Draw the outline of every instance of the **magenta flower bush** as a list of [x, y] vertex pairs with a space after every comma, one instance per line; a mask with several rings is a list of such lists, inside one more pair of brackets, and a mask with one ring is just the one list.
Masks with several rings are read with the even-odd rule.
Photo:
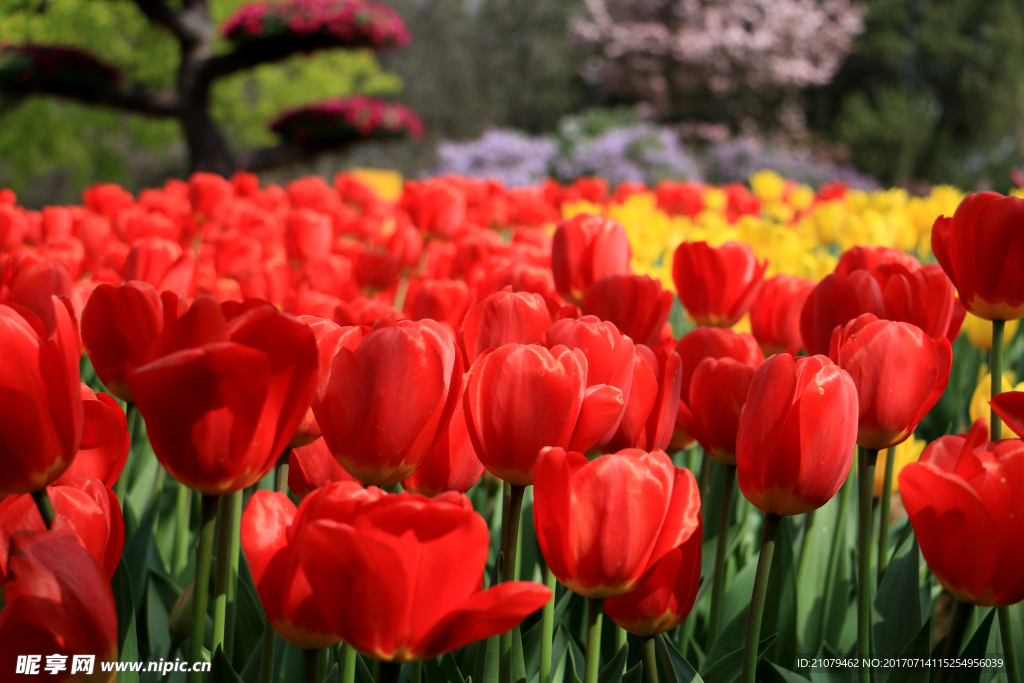
[[241, 6], [222, 26], [221, 33], [228, 39], [239, 44], [272, 38], [303, 37], [320, 34], [337, 38], [349, 47], [388, 48], [406, 46], [411, 40], [411, 36], [403, 21], [393, 9], [383, 3], [359, 0], [285, 0], [281, 2], [255, 2]]
[[374, 136], [379, 138], [396, 137], [411, 137], [417, 139], [422, 137], [424, 130], [422, 121], [414, 112], [402, 105], [360, 95], [328, 100], [317, 104], [288, 111], [271, 123], [271, 130], [280, 135], [285, 141], [309, 145], [336, 143], [351, 138]]
[[101, 90], [115, 87], [121, 83], [121, 74], [117, 69], [102, 62], [86, 52], [71, 47], [25, 44], [14, 46], [10, 45], [0, 46], [0, 88], [29, 90], [38, 89], [82, 91], [87, 90]]

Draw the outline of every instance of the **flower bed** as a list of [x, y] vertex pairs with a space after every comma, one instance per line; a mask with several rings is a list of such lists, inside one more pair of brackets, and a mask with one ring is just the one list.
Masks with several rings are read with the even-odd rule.
[[263, 40], [318, 35], [334, 37], [347, 47], [367, 47], [378, 49], [406, 46], [411, 40], [411, 36], [401, 18], [387, 5], [379, 2], [359, 0], [286, 0], [282, 2], [256, 2], [243, 5], [225, 22], [221, 30], [225, 38], [241, 45]]
[[270, 128], [288, 142], [310, 145], [332, 144], [340, 141], [367, 137], [386, 138], [423, 137], [423, 124], [417, 115], [405, 106], [399, 104], [362, 96], [335, 99], [285, 112], [270, 124]]

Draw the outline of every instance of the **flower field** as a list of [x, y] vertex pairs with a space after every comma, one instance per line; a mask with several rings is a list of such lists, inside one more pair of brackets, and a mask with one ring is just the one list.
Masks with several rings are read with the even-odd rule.
[[[241, 171], [230, 178], [202, 173], [133, 195], [116, 185], [93, 185], [78, 205], [25, 209], [8, 189], [0, 199], [0, 680], [365, 683], [843, 683], [1019, 683], [1024, 654], [1024, 416], [1024, 340], [1016, 323], [1024, 314], [1024, 198], [938, 187], [922, 198], [898, 189], [863, 191], [833, 181], [815, 189], [762, 170], [744, 184], [607, 182], [595, 177], [514, 188], [456, 175], [407, 182], [387, 171], [357, 170], [270, 186]], [[405, 109], [339, 106], [281, 118], [279, 126], [311, 136], [322, 126], [418, 131], [419, 121]], [[242, 38], [282, 30], [332, 33], [310, 2], [277, 16], [262, 6], [231, 24]]]

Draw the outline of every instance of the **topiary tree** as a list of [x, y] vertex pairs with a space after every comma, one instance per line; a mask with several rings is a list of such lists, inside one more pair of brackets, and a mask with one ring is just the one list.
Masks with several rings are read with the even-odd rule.
[[128, 82], [120, 70], [83, 50], [66, 46], [28, 43], [0, 46], [0, 92], [15, 97], [49, 95], [178, 122], [187, 144], [190, 169], [228, 174], [236, 170], [261, 170], [304, 159], [317, 153], [371, 137], [420, 136], [423, 128], [417, 116], [401, 105], [359, 96], [336, 99], [284, 113], [271, 126], [280, 139], [277, 144], [252, 149], [232, 150], [212, 113], [211, 91], [217, 82], [258, 67], [320, 50], [368, 48], [377, 51], [407, 45], [411, 38], [401, 18], [386, 5], [370, 0], [284, 0], [276, 2], [254, 2], [242, 5], [217, 30], [207, 0], [186, 0], [172, 5], [164, 0], [133, 0], [150, 24], [173, 35], [179, 57], [176, 77], [169, 88]]

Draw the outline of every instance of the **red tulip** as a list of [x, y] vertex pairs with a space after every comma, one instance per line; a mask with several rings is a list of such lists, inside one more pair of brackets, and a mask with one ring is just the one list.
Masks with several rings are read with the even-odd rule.
[[628, 274], [631, 251], [628, 239], [623, 226], [615, 220], [600, 215], [581, 214], [562, 222], [555, 231], [551, 247], [551, 261], [555, 284], [559, 293], [569, 301], [579, 302], [587, 288], [595, 281], [606, 275]]
[[672, 437], [680, 402], [679, 396], [682, 379], [681, 362], [678, 354], [661, 346], [651, 347], [639, 344], [635, 348], [631, 389], [619, 427], [605, 450], [619, 450], [627, 448], [637, 448], [641, 450], [663, 450], [668, 447]]
[[756, 296], [767, 266], [767, 261], [758, 261], [749, 245], [729, 241], [717, 248], [701, 242], [682, 242], [674, 253], [672, 274], [676, 289], [682, 303], [692, 318], [700, 325], [727, 327], [734, 325], [750, 308]]
[[940, 398], [948, 382], [952, 358], [949, 342], [945, 339], [933, 340], [911, 324], [880, 320], [867, 313], [834, 332], [830, 358], [849, 375], [857, 388], [859, 407], [859, 422], [857, 443], [863, 447], [878, 450], [900, 444], [911, 435], [919, 422]]
[[603, 611], [619, 626], [632, 634], [643, 637], [654, 636], [678, 627], [690, 612], [695, 601], [700, 583], [702, 555], [702, 524], [698, 517], [698, 527], [682, 545], [671, 550], [657, 562], [649, 575], [631, 592], [604, 599]]
[[871, 271], [872, 276], [879, 282], [884, 300], [883, 319], [909, 323], [919, 328], [927, 335], [936, 339], [944, 337], [951, 342], [955, 340], [966, 313], [956, 296], [955, 288], [938, 265], [929, 264], [912, 271], [899, 264], [881, 264]]
[[[325, 485], [305, 497], [298, 509], [285, 494], [259, 490], [253, 495], [242, 517], [240, 538], [242, 547], [267, 618], [282, 637], [300, 648], [317, 649], [337, 643], [340, 637], [334, 633], [323, 612], [323, 598], [314, 593], [300, 560], [301, 548], [311, 524], [327, 510], [356, 505], [359, 501], [374, 500], [380, 497], [381, 491], [375, 488], [365, 489], [356, 482], [338, 482]], [[336, 553], [343, 548], [337, 547], [331, 550]]]
[[480, 591], [490, 543], [488, 527], [464, 494], [448, 492], [434, 498], [404, 493], [357, 501], [345, 506], [324, 507], [309, 525], [300, 548], [301, 564], [327, 620], [336, 635], [362, 653], [384, 661], [421, 661], [506, 631], [543, 606], [553, 594], [543, 585], [526, 581], [504, 582], [485, 591]]
[[[622, 393], [624, 403], [628, 404], [634, 371], [634, 343], [630, 338], [620, 333], [613, 323], [602, 321], [594, 316], [585, 316], [576, 319], [564, 318], [556, 321], [547, 328], [539, 340], [540, 344], [550, 349], [558, 345], [573, 349], [580, 348], [587, 358], [587, 388], [603, 383], [618, 388]], [[610, 439], [620, 424], [617, 420], [607, 435], [599, 441], [599, 446]]]
[[[52, 302], [52, 296], [67, 299], [73, 298], [72, 277], [64, 264], [53, 260], [43, 258], [32, 252], [24, 252], [24, 258], [13, 257], [13, 266], [11, 271], [9, 300], [32, 311], [42, 320], [48, 332], [52, 332], [56, 324]], [[0, 268], [0, 285], [4, 274]]]
[[821, 507], [838, 491], [850, 470], [857, 433], [857, 390], [850, 376], [825, 356], [793, 358], [790, 354], [778, 354], [766, 360], [755, 372], [740, 419], [736, 442], [737, 479], [741, 491], [752, 504], [766, 514], [798, 515]]
[[79, 449], [72, 464], [52, 485], [63, 485], [73, 478], [99, 479], [108, 487], [113, 488], [126, 463], [131, 443], [127, 428], [127, 421], [125, 413], [110, 394], [102, 393], [96, 394], [82, 382], [80, 388], [84, 415], [82, 436]]
[[676, 350], [681, 359], [680, 399], [676, 423], [676, 433], [672, 442], [685, 444], [692, 440], [694, 436], [688, 429], [695, 429], [696, 420], [690, 408], [690, 387], [693, 375], [698, 365], [707, 358], [719, 359], [730, 358], [756, 369], [764, 360], [764, 356], [755, 338], [749, 334], [736, 332], [727, 328], [698, 327], [682, 337], [676, 345]]
[[341, 467], [321, 437], [310, 444], [292, 448], [289, 455], [288, 488], [301, 499], [317, 489], [331, 483], [342, 481], [357, 481]]
[[[113, 577], [121, 558], [125, 536], [124, 524], [119, 503], [115, 493], [100, 480], [75, 477], [62, 484], [49, 487], [48, 492], [56, 515], [51, 531], [76, 539], [103, 568], [109, 580]], [[0, 582], [6, 581], [10, 540], [17, 531], [47, 531], [43, 519], [31, 495], [22, 494], [5, 498], [0, 503]]]
[[941, 217], [936, 220], [932, 232], [932, 249], [939, 263], [959, 292], [960, 301], [968, 311], [979, 317], [990, 320], [1011, 320], [1024, 317], [1024, 277], [1018, 264], [1024, 256], [1024, 243], [1020, 228], [1024, 215], [1024, 199], [1005, 196], [992, 192], [967, 195], [951, 218]]
[[464, 408], [469, 435], [479, 459], [492, 474], [514, 485], [525, 486], [533, 483], [535, 462], [541, 449], [550, 446], [586, 451], [607, 434], [613, 424], [619, 420], [623, 407], [622, 390], [604, 384], [587, 387], [587, 360], [582, 350], [556, 346], [550, 350], [540, 345], [507, 344], [484, 352], [473, 365], [467, 377]]
[[537, 342], [545, 330], [551, 323], [551, 316], [544, 298], [538, 294], [523, 292], [513, 292], [509, 287], [480, 300], [470, 308], [464, 320], [459, 340], [468, 366], [482, 353], [489, 348], [496, 348], [510, 343], [531, 344]]
[[461, 356], [450, 327], [430, 320], [415, 322], [384, 318], [353, 348], [341, 346], [334, 357], [326, 389], [313, 401], [313, 410], [326, 442], [338, 462], [351, 474], [365, 484], [391, 484], [404, 480], [425, 461], [437, 440], [447, 427], [460, 395], [463, 370]]
[[345, 326], [367, 325], [372, 326], [385, 317], [391, 316], [398, 320], [405, 319], [404, 314], [396, 310], [388, 303], [380, 299], [361, 296], [351, 301], [340, 301], [335, 309], [333, 317], [338, 324]]
[[37, 673], [45, 673], [45, 656], [62, 655], [67, 667], [56, 680], [86, 680], [81, 671], [71, 677], [75, 655], [95, 656], [90, 681], [109, 683], [118, 675], [113, 671], [103, 672], [103, 662], [116, 662], [118, 658], [118, 634], [117, 611], [109, 579], [85, 549], [72, 539], [58, 533], [48, 532], [35, 533], [19, 532], [11, 540], [8, 580], [4, 586], [4, 607], [0, 614], [0, 666], [12, 679], [16, 674], [19, 656], [36, 654], [42, 656]]
[[245, 488], [262, 478], [291, 440], [316, 390], [318, 362], [316, 340], [307, 326], [269, 304], [255, 300], [222, 306], [210, 294], [198, 297], [188, 312], [163, 332], [151, 351], [157, 359], [134, 370], [128, 377], [131, 392], [146, 423], [149, 438], [157, 458], [175, 479], [206, 495], [221, 495]]
[[140, 281], [126, 281], [116, 287], [102, 283], [92, 293], [82, 313], [81, 328], [82, 339], [97, 375], [110, 392], [125, 401], [133, 401], [126, 377], [132, 370], [148, 361], [149, 352], [165, 326], [171, 325], [188, 307], [172, 292], [158, 293], [149, 283]]
[[80, 444], [83, 427], [83, 413], [79, 374], [79, 350], [74, 320], [63, 302], [53, 297], [51, 301], [54, 311], [55, 329], [48, 335], [41, 318], [17, 305], [0, 304], [0, 346], [3, 350], [4, 360], [0, 368], [0, 437], [0, 495], [38, 491], [61, 475], [71, 464]]
[[786, 275], [777, 275], [764, 281], [762, 288], [750, 310], [750, 318], [751, 332], [765, 352], [771, 354], [783, 352], [791, 348], [796, 349], [803, 348], [800, 326], [801, 313], [806, 299], [816, 284], [813, 280]]
[[682, 427], [699, 442], [707, 455], [727, 465], [736, 465], [736, 437], [741, 414], [756, 368], [731, 358], [705, 358], [698, 365], [691, 378], [686, 411], [680, 410], [679, 417], [684, 421]]
[[470, 439], [466, 423], [463, 402], [460, 398], [453, 413], [448, 428], [439, 438], [430, 454], [419, 469], [403, 482], [403, 488], [416, 493], [433, 496], [445, 491], [466, 492], [475, 485], [484, 471], [484, 467], [477, 456]]
[[897, 264], [912, 272], [921, 267], [919, 260], [912, 255], [899, 249], [881, 246], [855, 246], [841, 254], [835, 267], [834, 272], [845, 275], [849, 275], [856, 270], [863, 270], [872, 271], [878, 266], [884, 264]]
[[990, 404], [997, 414], [1016, 435], [1024, 437], [1024, 392], [1016, 391], [1011, 391], [998, 394], [990, 400]]
[[638, 343], [653, 345], [657, 343], [662, 327], [668, 318], [674, 298], [671, 292], [662, 290], [661, 282], [645, 275], [608, 275], [595, 281], [584, 295], [581, 306], [584, 313], [613, 323], [622, 332]]
[[460, 280], [442, 280], [415, 280], [410, 282], [404, 306], [404, 312], [412, 320], [430, 319], [448, 323], [456, 331], [460, 330], [470, 304], [470, 292], [467, 284]]
[[925, 560], [939, 581], [958, 601], [981, 605], [1010, 605], [1024, 600], [1024, 546], [1019, 542], [1024, 535], [1024, 444], [1019, 438], [989, 442], [985, 420], [977, 420], [966, 435], [945, 436], [930, 444], [917, 462], [906, 465], [899, 475], [899, 490]]
[[812, 355], [828, 354], [833, 330], [862, 314], [870, 313], [883, 318], [885, 314], [885, 300], [879, 283], [868, 270], [852, 271], [849, 276], [834, 272], [821, 280], [809, 294], [801, 311], [800, 328], [804, 348]]
[[560, 582], [575, 592], [589, 598], [604, 598], [628, 592], [636, 588], [660, 559], [698, 532], [701, 526], [700, 500], [696, 482], [689, 470], [674, 467], [670, 458], [662, 451], [645, 452], [631, 448], [589, 461], [582, 454], [557, 448], [543, 449], [538, 461], [534, 497], [534, 523], [538, 541], [548, 566]]
[[124, 272], [125, 280], [141, 280], [147, 282], [159, 291], [171, 290], [180, 298], [189, 294], [195, 272], [196, 260], [191, 249], [183, 250], [176, 242], [160, 237], [147, 237], [134, 243], [124, 264]]

